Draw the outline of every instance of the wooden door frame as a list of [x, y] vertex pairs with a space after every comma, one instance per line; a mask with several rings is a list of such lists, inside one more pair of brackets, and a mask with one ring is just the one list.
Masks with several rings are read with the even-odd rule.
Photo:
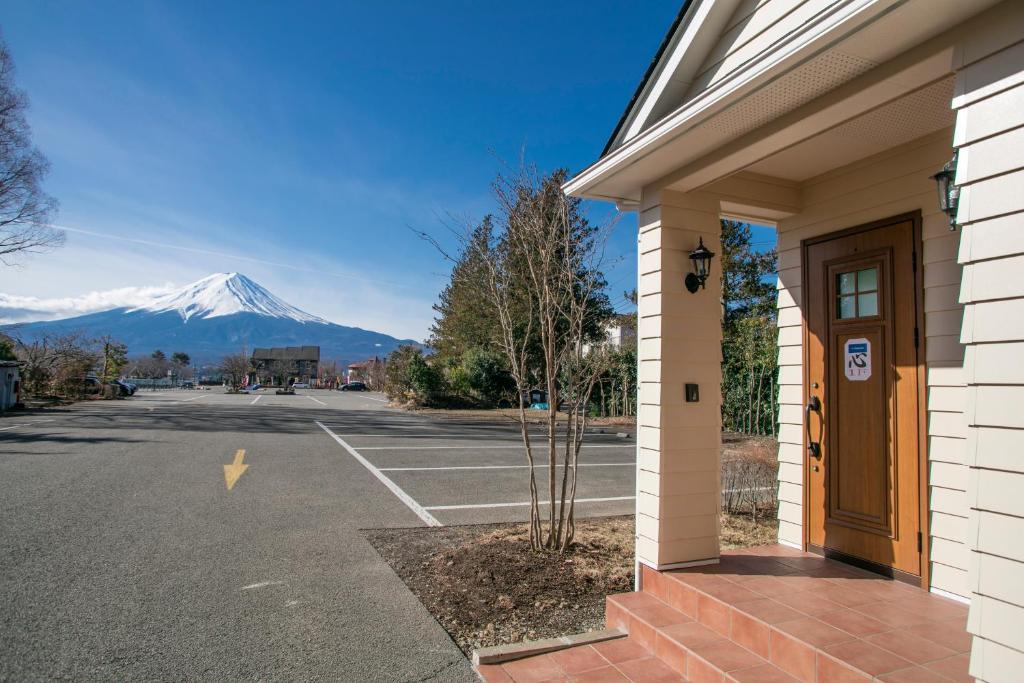
[[[926, 339], [924, 323], [924, 297], [922, 251], [922, 214], [920, 210], [909, 212], [801, 240], [802, 376], [801, 416], [808, 396], [809, 344], [808, 310], [810, 275], [807, 264], [809, 248], [820, 243], [905, 222], [912, 223], [914, 272], [915, 320], [919, 336], [919, 343], [916, 349], [918, 412], [917, 448], [919, 475], [919, 521], [918, 530], [921, 535], [921, 572], [919, 584], [925, 591], [930, 588], [929, 480], [927, 434]], [[802, 458], [801, 462], [803, 490], [802, 530], [803, 550], [808, 551], [810, 530], [809, 480], [807, 462], [807, 440], [806, 425], [801, 421]], [[904, 580], [911, 576], [890, 568], [890, 576]], [[913, 583], [918, 583], [917, 576], [911, 578]], [[843, 557], [849, 561], [857, 558]], [[861, 562], [862, 566], [873, 563]]]

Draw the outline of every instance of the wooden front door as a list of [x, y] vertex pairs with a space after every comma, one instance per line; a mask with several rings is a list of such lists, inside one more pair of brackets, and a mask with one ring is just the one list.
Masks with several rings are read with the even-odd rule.
[[804, 295], [807, 306], [805, 345], [805, 443], [807, 535], [809, 546], [918, 576], [922, 575], [920, 427], [921, 378], [919, 364], [923, 351], [919, 346], [920, 286], [916, 267], [920, 220], [917, 216], [904, 216], [804, 242]]

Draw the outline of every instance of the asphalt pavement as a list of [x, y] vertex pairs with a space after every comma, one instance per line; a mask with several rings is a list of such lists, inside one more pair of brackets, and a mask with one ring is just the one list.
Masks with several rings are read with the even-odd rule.
[[[443, 419], [392, 410], [375, 394], [300, 390], [297, 396], [229, 395], [217, 391], [141, 392], [127, 401], [81, 403], [62, 409], [3, 417], [0, 425], [0, 680], [217, 680], [476, 681], [467, 659], [358, 531], [367, 528], [458, 524], [526, 518], [526, 468], [517, 430], [512, 426]], [[610, 434], [593, 434], [585, 447], [578, 501], [581, 516], [628, 513], [633, 509], [635, 442]], [[230, 491], [225, 483], [225, 466], [243, 465]], [[543, 487], [547, 471], [537, 470]]]

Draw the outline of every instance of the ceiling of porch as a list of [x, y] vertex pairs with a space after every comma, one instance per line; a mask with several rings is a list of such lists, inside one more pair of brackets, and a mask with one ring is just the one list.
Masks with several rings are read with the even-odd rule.
[[874, 109], [774, 154], [749, 166], [744, 170], [793, 181], [803, 181], [821, 174], [953, 125], [954, 115], [951, 106], [954, 84], [954, 76], [949, 76]]

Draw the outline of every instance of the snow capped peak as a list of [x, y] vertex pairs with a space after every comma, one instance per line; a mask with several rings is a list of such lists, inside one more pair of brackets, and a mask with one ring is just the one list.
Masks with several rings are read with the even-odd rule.
[[162, 312], [177, 311], [185, 322], [193, 317], [210, 318], [241, 313], [253, 313], [270, 317], [291, 319], [303, 323], [309, 322], [326, 323], [326, 320], [300, 310], [283, 301], [244, 275], [237, 273], [216, 273], [177, 290], [156, 298], [150, 303], [132, 310], [139, 311]]

